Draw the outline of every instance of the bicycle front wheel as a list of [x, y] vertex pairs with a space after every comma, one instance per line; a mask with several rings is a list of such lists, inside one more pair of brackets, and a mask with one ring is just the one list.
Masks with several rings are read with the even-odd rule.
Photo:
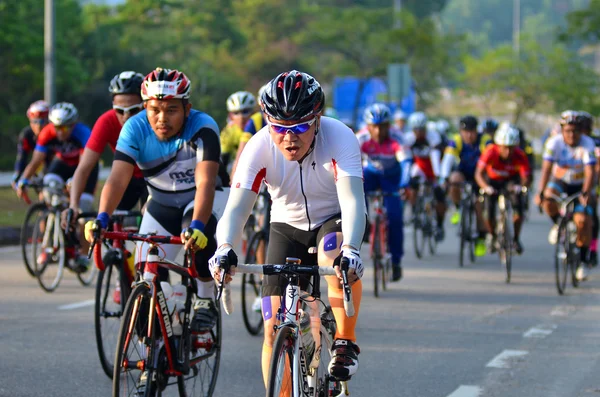
[[567, 277], [569, 270], [569, 266], [571, 246], [567, 229], [566, 224], [564, 220], [560, 222], [558, 231], [557, 240], [555, 247], [555, 279], [557, 290], [559, 295], [563, 295], [566, 288]]
[[424, 228], [426, 227], [425, 222], [425, 215], [422, 206], [418, 202], [415, 206], [414, 220], [413, 229], [413, 243], [415, 251], [417, 258], [421, 259], [425, 248], [425, 244], [426, 234]]
[[[39, 223], [37, 218], [46, 219], [49, 211], [45, 203], [37, 203], [30, 206], [26, 214], [24, 222], [21, 229], [20, 240], [22, 255], [26, 270], [31, 276], [35, 277], [35, 263], [38, 257], [33, 253], [34, 233], [39, 237], [43, 236], [45, 221]], [[42, 227], [42, 230], [37, 229]]]
[[[43, 290], [47, 292], [53, 292], [60, 284], [66, 263], [67, 258], [65, 246], [65, 237], [60, 225], [60, 215], [59, 211], [50, 211], [46, 218], [38, 218], [34, 227], [33, 242], [33, 255], [36, 259], [35, 262], [35, 272], [38, 283]], [[46, 222], [43, 226], [41, 222]]]
[[150, 363], [156, 362], [155, 358], [158, 353], [158, 347], [154, 333], [148, 338], [149, 316], [151, 297], [149, 286], [145, 284], [138, 284], [133, 290], [127, 302], [120, 328], [114, 363], [113, 380], [113, 397], [122, 396], [142, 396], [147, 397], [156, 396], [157, 390], [156, 382], [151, 381], [156, 377], [156, 367]]
[[[258, 335], [263, 327], [263, 321], [260, 306], [262, 283], [259, 275], [253, 274], [248, 274], [244, 273], [242, 276], [241, 295], [242, 311], [243, 318], [246, 328], [251, 335]], [[267, 242], [266, 235], [262, 232], [257, 232], [252, 237], [249, 242], [246, 254], [246, 263], [256, 263], [256, 255], [258, 248], [262, 242], [266, 251]]]
[[292, 371], [293, 361], [296, 359], [294, 355], [294, 348], [296, 341], [292, 328], [288, 326], [283, 326], [278, 332], [273, 347], [267, 383], [267, 397], [277, 397], [299, 395], [293, 391], [293, 369]]

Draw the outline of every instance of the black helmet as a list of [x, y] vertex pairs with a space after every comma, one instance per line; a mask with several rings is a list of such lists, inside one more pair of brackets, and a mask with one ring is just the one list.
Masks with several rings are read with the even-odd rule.
[[325, 101], [324, 94], [320, 85], [314, 78], [306, 73], [294, 70], [280, 74], [271, 81], [263, 93], [261, 99], [262, 110], [269, 116], [278, 120], [300, 120], [310, 116], [321, 112], [324, 107]]
[[471, 115], [466, 115], [461, 118], [459, 124], [459, 128], [462, 130], [473, 131], [477, 129], [478, 121], [476, 117]]
[[498, 128], [499, 124], [498, 123], [495, 119], [491, 118], [488, 118], [483, 121], [482, 125], [482, 129], [484, 132], [488, 132], [495, 133]]
[[114, 76], [110, 83], [109, 87], [109, 91], [112, 95], [125, 94], [134, 94], [141, 95], [141, 85], [144, 77], [141, 73], [137, 73], [133, 71], [124, 71]]
[[580, 126], [580, 128], [586, 131], [591, 131], [593, 128], [593, 118], [591, 114], [587, 112], [583, 111], [579, 111], [578, 113], [577, 120]]

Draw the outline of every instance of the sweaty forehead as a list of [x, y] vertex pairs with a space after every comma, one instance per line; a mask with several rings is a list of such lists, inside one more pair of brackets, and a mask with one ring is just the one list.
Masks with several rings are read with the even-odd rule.
[[165, 110], [170, 109], [176, 109], [181, 107], [182, 103], [180, 99], [174, 99], [162, 100], [152, 99], [147, 102], [147, 107], [153, 109]]

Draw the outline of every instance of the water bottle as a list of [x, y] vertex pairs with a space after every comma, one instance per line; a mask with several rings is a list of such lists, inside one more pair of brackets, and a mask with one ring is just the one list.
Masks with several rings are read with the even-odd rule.
[[175, 335], [181, 335], [183, 331], [182, 325], [185, 314], [185, 304], [187, 297], [187, 288], [180, 283], [172, 286], [173, 292], [173, 298], [175, 302], [175, 307], [173, 319], [173, 331]]
[[174, 335], [182, 335], [182, 328], [178, 313], [176, 311], [177, 300], [175, 296], [174, 289], [168, 282], [161, 281], [160, 284], [165, 297], [168, 313], [171, 320], [172, 330]]
[[318, 304], [316, 301], [306, 302], [309, 311], [301, 311], [300, 324], [301, 333], [306, 356], [307, 362], [311, 368], [315, 368], [319, 367], [320, 355], [321, 337], [320, 333], [321, 323]]
[[313, 336], [311, 330], [311, 321], [309, 313], [305, 311], [301, 310], [300, 321], [300, 327], [304, 350], [307, 363], [310, 363], [312, 360], [315, 345]]
[[576, 242], [577, 236], [577, 228], [574, 222], [573, 221], [569, 221], [567, 225], [568, 235], [571, 243], [573, 244]]

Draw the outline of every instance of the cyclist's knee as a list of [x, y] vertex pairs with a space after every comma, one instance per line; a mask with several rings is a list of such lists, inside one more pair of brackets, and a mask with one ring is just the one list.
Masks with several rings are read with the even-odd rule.
[[465, 179], [462, 173], [458, 171], [455, 171], [450, 174], [449, 181], [452, 184], [457, 184], [464, 183]]

